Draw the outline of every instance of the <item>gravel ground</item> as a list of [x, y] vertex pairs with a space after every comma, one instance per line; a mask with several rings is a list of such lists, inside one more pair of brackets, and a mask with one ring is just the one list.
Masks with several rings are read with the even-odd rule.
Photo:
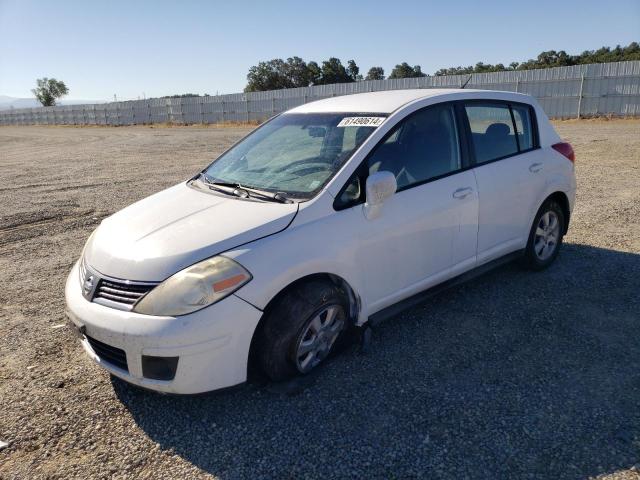
[[544, 273], [529, 273], [511, 264], [439, 296], [379, 326], [366, 353], [351, 347], [298, 387], [248, 385], [224, 392], [190, 397], [165, 396], [136, 389], [112, 378], [91, 362], [67, 329], [54, 327], [64, 322], [63, 284], [90, 231], [107, 215], [147, 195], [185, 179], [248, 130], [241, 128], [146, 128], [0, 127], [0, 394], [0, 439], [10, 445], [0, 451], [0, 478], [307, 478], [332, 477], [399, 478], [589, 478], [640, 479], [640, 148], [640, 121], [562, 121], [556, 126], [577, 150], [578, 202], [567, 240], [556, 263]]

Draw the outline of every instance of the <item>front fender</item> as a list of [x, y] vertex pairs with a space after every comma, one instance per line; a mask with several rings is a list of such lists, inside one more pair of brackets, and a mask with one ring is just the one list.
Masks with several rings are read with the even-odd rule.
[[[351, 230], [338, 225], [343, 217], [338, 215], [325, 218], [325, 221], [308, 223], [297, 227], [293, 226], [278, 234], [264, 238], [230, 251], [224, 252], [225, 256], [232, 258], [249, 270], [254, 278], [235, 294], [262, 311], [274, 297], [290, 284], [306, 276], [317, 274], [331, 274], [341, 277], [351, 288], [356, 296], [360, 298], [361, 302], [365, 301], [361, 294], [363, 283], [361, 272], [354, 260], [357, 240], [344, 233], [341, 239], [338, 235], [326, 235], [330, 232], [347, 232]], [[358, 317], [358, 324], [366, 321], [367, 306], [363, 302]]]

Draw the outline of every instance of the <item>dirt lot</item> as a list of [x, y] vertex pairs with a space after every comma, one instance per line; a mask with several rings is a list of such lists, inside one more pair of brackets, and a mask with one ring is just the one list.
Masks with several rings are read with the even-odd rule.
[[105, 216], [133, 202], [190, 176], [248, 129], [144, 128], [0, 127], [0, 439], [10, 444], [0, 452], [0, 478], [181, 478], [194, 477], [247, 478], [350, 477], [373, 478], [581, 478], [608, 475], [612, 478], [640, 479], [640, 121], [570, 121], [556, 124], [562, 136], [572, 142], [577, 153], [578, 203], [564, 248], [552, 269], [534, 275], [511, 264], [446, 293], [381, 325], [374, 333], [371, 349], [364, 354], [350, 349], [330, 363], [293, 396], [274, 386], [247, 385], [231, 391], [192, 397], [169, 397], [134, 389], [110, 377], [84, 355], [79, 344], [65, 328], [55, 328], [64, 321], [63, 284], [89, 233]]

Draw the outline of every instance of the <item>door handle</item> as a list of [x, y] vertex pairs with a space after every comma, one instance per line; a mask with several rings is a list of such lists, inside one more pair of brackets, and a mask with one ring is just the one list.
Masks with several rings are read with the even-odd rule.
[[542, 170], [543, 166], [543, 164], [541, 163], [534, 163], [529, 166], [529, 171], [533, 173], [536, 173]]
[[473, 192], [473, 189], [469, 187], [464, 187], [466, 188], [460, 188], [453, 192], [453, 197], [457, 199], [463, 199], [465, 198]]

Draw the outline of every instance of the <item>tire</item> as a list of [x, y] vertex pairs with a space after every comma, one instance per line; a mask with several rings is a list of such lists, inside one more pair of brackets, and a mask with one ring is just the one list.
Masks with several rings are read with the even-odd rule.
[[[274, 381], [282, 381], [300, 374], [310, 373], [335, 351], [346, 335], [348, 329], [348, 302], [344, 293], [340, 288], [329, 281], [313, 280], [293, 287], [281, 297], [266, 315], [259, 330], [256, 347], [257, 351], [256, 359], [261, 371]], [[311, 348], [309, 352], [301, 356], [301, 351]], [[316, 358], [311, 357], [317, 351]]]
[[540, 271], [546, 268], [554, 262], [560, 250], [562, 244], [565, 228], [565, 216], [562, 208], [555, 200], [546, 200], [537, 213], [531, 228], [523, 260], [524, 266], [532, 270]]

